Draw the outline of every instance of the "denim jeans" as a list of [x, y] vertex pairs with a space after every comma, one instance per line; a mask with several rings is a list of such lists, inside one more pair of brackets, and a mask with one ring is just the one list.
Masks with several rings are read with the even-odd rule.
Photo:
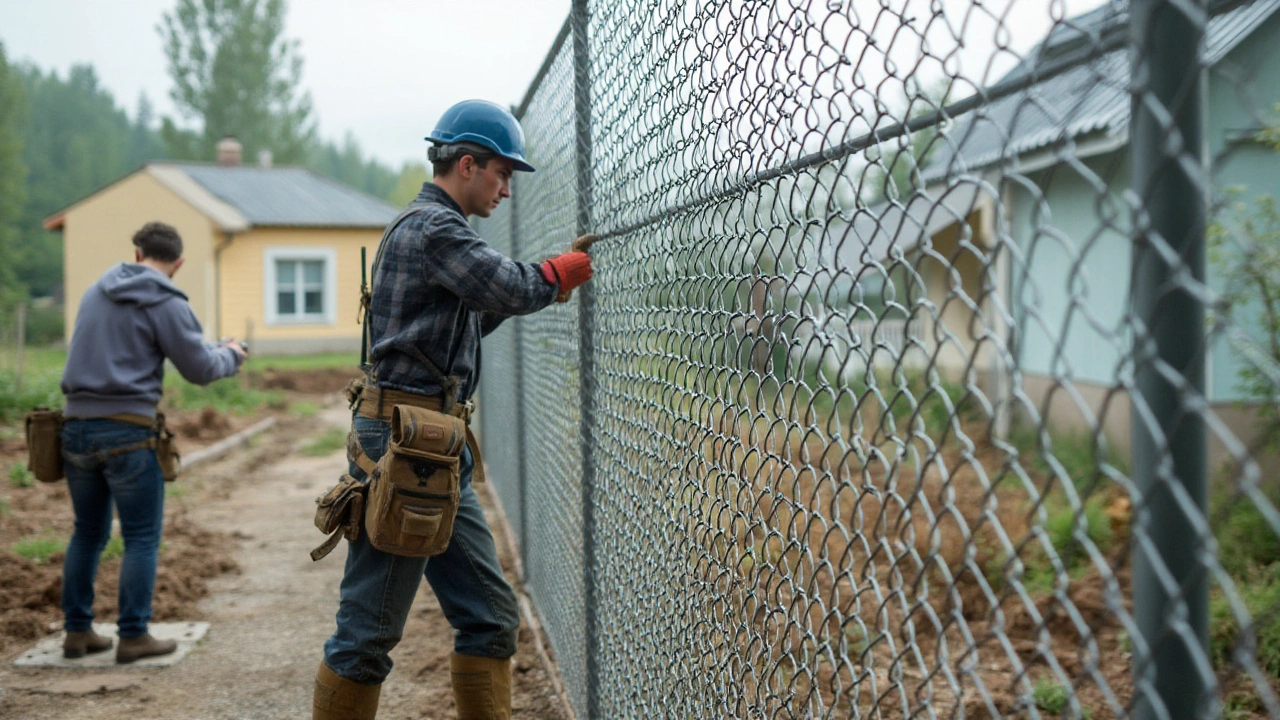
[[163, 520], [164, 486], [163, 476], [154, 450], [146, 448], [110, 456], [109, 451], [142, 441], [155, 434], [145, 427], [103, 419], [70, 419], [64, 425], [62, 433], [65, 472], [75, 515], [74, 530], [64, 561], [62, 605], [65, 629], [70, 632], [89, 631], [93, 620], [94, 586], [99, 558], [110, 537], [113, 502], [119, 516], [124, 548], [119, 581], [119, 636], [127, 639], [146, 634], [152, 614], [152, 601]]
[[[461, 498], [450, 544], [444, 553], [430, 558], [405, 557], [382, 552], [369, 545], [366, 533], [348, 544], [348, 555], [341, 588], [336, 633], [325, 643], [325, 663], [338, 675], [363, 684], [380, 684], [389, 674], [393, 664], [388, 654], [401, 640], [408, 613], [424, 574], [439, 601], [442, 610], [454, 630], [454, 652], [464, 655], [505, 658], [515, 655], [520, 613], [515, 593], [503, 574], [492, 535], [471, 482], [474, 461], [468, 448], [461, 458]], [[390, 434], [390, 424], [358, 416], [352, 421], [364, 452], [376, 462], [386, 450]], [[363, 472], [352, 463], [349, 470], [356, 479], [366, 480]]]

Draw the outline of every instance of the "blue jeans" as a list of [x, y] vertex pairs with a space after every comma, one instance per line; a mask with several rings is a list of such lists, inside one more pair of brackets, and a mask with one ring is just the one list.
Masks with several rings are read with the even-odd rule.
[[[427, 559], [392, 555], [371, 547], [365, 534], [348, 544], [348, 556], [341, 588], [336, 632], [325, 644], [325, 663], [339, 676], [365, 684], [381, 684], [393, 668], [389, 653], [402, 638], [407, 615], [424, 575], [437, 597], [442, 610], [455, 631], [454, 652], [464, 655], [509, 659], [515, 653], [520, 614], [517, 599], [501, 568], [492, 534], [471, 482], [474, 461], [468, 448], [461, 458], [461, 498], [450, 544], [444, 553]], [[358, 416], [352, 421], [364, 452], [375, 461], [385, 453], [390, 434], [390, 424]], [[355, 478], [365, 480], [364, 472], [352, 463], [349, 470]]]
[[94, 586], [99, 558], [110, 537], [113, 502], [118, 513], [124, 546], [119, 582], [119, 636], [127, 639], [146, 634], [152, 614], [152, 600], [163, 521], [164, 481], [154, 450], [146, 448], [109, 456], [111, 450], [143, 441], [154, 434], [148, 428], [104, 419], [69, 419], [64, 425], [62, 434], [65, 471], [75, 516], [74, 531], [64, 560], [62, 605], [65, 629], [70, 632], [89, 631], [93, 620]]

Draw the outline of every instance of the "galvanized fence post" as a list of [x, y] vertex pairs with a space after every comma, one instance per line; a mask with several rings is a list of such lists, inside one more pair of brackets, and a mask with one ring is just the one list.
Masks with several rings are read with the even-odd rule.
[[1197, 403], [1203, 399], [1206, 349], [1204, 307], [1193, 286], [1204, 281], [1208, 170], [1202, 142], [1205, 106], [1202, 58], [1207, 12], [1205, 0], [1133, 0], [1131, 4], [1132, 76], [1132, 187], [1139, 200], [1134, 226], [1132, 306], [1134, 323], [1133, 478], [1137, 492], [1133, 548], [1133, 605], [1140, 637], [1134, 640], [1134, 717], [1140, 719], [1206, 717], [1213, 699], [1214, 678], [1208, 655], [1208, 573], [1203, 561], [1207, 499], [1205, 422]]
[[[520, 526], [519, 533], [519, 546], [521, 575], [520, 580], [526, 583], [529, 565], [528, 504], [527, 444], [524, 367], [524, 323], [516, 321], [513, 325], [513, 372], [516, 391], [515, 404], [516, 444], [516, 485], [519, 489], [518, 513]], [[511, 257], [522, 258], [518, 193], [519, 175], [511, 177], [511, 197], [509, 198]]]
[[[594, 402], [595, 383], [593, 319], [594, 295], [592, 283], [578, 288], [579, 320], [580, 433], [582, 460], [583, 589], [585, 629], [584, 649], [587, 697], [587, 720], [599, 717], [599, 676], [598, 672], [599, 622], [597, 615], [595, 497], [596, 473], [594, 450], [595, 407]], [[587, 0], [573, 0], [571, 15], [573, 50], [574, 115], [575, 121], [577, 193], [576, 231], [580, 235], [591, 232], [592, 164], [590, 52], [588, 42], [589, 9]]]

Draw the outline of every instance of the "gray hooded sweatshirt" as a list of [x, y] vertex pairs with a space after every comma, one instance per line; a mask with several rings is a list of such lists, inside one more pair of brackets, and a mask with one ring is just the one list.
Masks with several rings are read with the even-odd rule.
[[128, 413], [153, 417], [161, 397], [165, 358], [169, 359], [187, 381], [202, 385], [236, 373], [242, 358], [230, 348], [204, 343], [201, 325], [188, 303], [188, 298], [164, 273], [144, 265], [122, 263], [109, 270], [82, 296], [61, 385], [66, 401], [63, 413], [68, 417], [89, 418]]

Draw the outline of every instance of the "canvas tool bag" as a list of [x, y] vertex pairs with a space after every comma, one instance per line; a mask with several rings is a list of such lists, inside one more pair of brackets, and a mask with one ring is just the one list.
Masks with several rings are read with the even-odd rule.
[[338, 483], [325, 494], [317, 499], [317, 508], [315, 518], [316, 527], [323, 533], [330, 534], [325, 542], [309, 553], [314, 561], [318, 561], [329, 554], [343, 537], [349, 540], [358, 539], [364, 511], [364, 504], [367, 488], [365, 484], [348, 474], [344, 474]]
[[365, 525], [371, 545], [384, 552], [411, 557], [429, 557], [443, 553], [448, 548], [460, 499], [460, 458], [467, 441], [467, 426], [461, 418], [423, 407], [407, 404], [396, 404], [391, 412], [391, 436], [386, 453], [377, 462], [371, 474], [365, 511]]
[[38, 407], [25, 415], [25, 433], [28, 450], [28, 458], [27, 467], [39, 481], [49, 483], [61, 480], [64, 476], [61, 433], [63, 414], [61, 410]]

